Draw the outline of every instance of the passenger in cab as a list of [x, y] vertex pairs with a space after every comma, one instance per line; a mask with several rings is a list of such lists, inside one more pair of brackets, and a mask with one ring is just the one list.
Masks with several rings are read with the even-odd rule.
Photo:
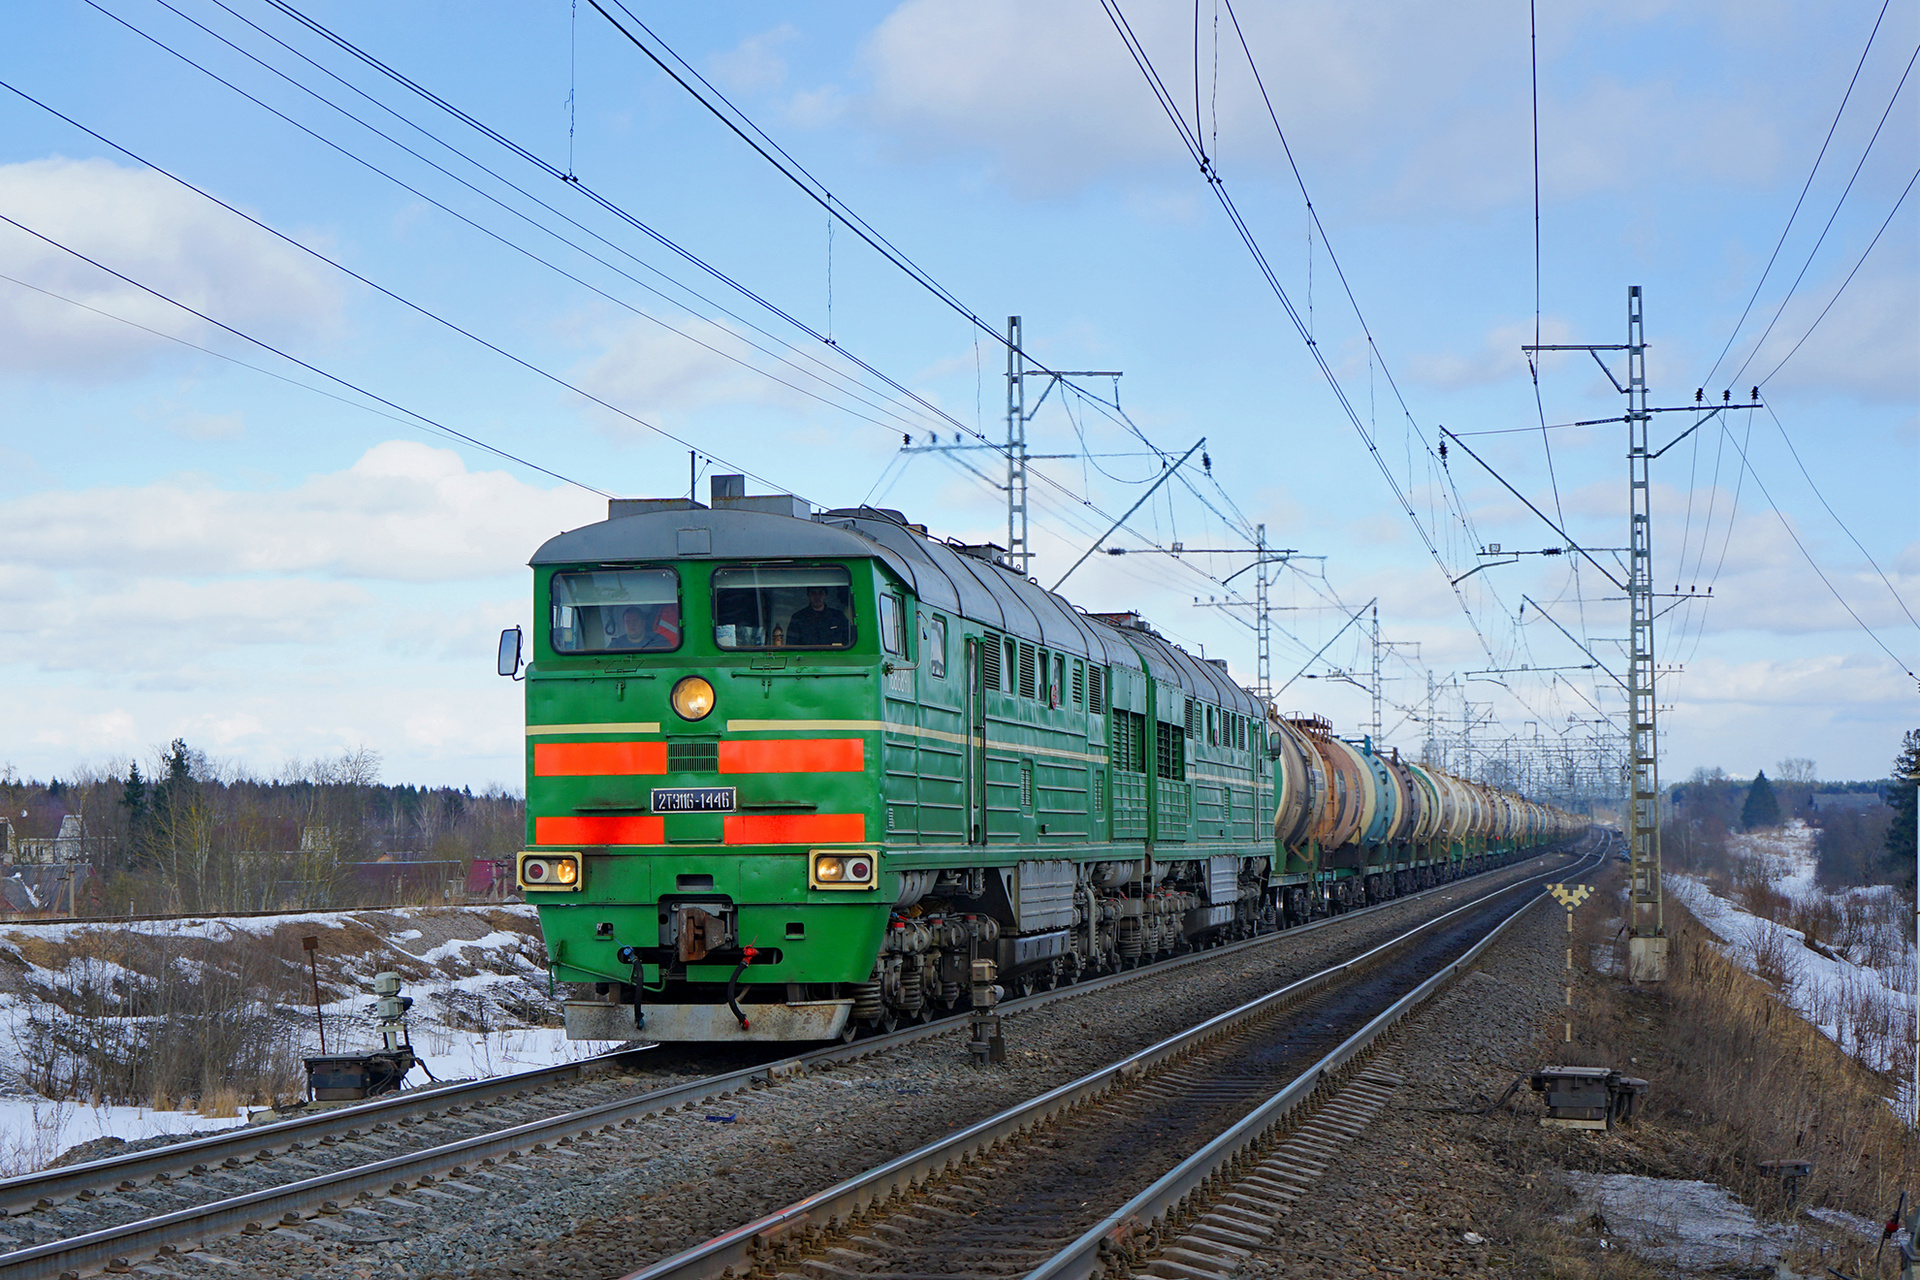
[[621, 629], [609, 640], [609, 647], [622, 650], [670, 650], [678, 647], [680, 636], [679, 609], [677, 603], [669, 602], [652, 606], [629, 605], [621, 615]]
[[807, 587], [807, 605], [792, 615], [784, 637], [785, 645], [805, 647], [845, 647], [849, 637], [847, 620], [842, 611], [827, 606], [827, 588], [819, 586]]

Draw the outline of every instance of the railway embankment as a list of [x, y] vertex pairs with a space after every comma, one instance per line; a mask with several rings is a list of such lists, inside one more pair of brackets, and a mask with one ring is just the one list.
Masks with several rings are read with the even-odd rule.
[[313, 977], [302, 940], [316, 939], [315, 964], [328, 1048], [338, 1051], [372, 1043], [370, 982], [377, 971], [399, 972], [412, 999], [411, 1032], [427, 1067], [443, 1079], [490, 1075], [579, 1056], [607, 1046], [568, 1045], [559, 1029], [548, 994], [543, 948], [532, 909], [518, 904], [97, 922], [9, 922], [0, 926], [0, 1173], [25, 1173], [84, 1143], [84, 1156], [104, 1154], [125, 1141], [241, 1123], [247, 1112], [304, 1096], [302, 1058], [320, 1048]]
[[[613, 1134], [522, 1155], [441, 1188], [374, 1199], [336, 1218], [213, 1243], [208, 1252], [266, 1275], [344, 1277], [373, 1271], [497, 1280], [526, 1275], [616, 1276], [676, 1252], [1101, 1067], [1245, 1001], [1386, 941], [1422, 919], [1509, 881], [1538, 875], [1549, 863], [1534, 860], [1412, 900], [1166, 971], [1145, 970], [1137, 979], [1008, 1017], [1008, 1063], [982, 1071], [971, 1063], [963, 1021], [945, 1034], [674, 1113]], [[219, 1263], [190, 1253], [168, 1264], [184, 1274], [231, 1274]]]
[[[1879, 1223], [1892, 1215], [1914, 1169], [1890, 1100], [1896, 1083], [1861, 1066], [1742, 967], [1713, 935], [1670, 899], [1666, 914], [1673, 947], [1668, 983], [1631, 989], [1607, 971], [1619, 924], [1603, 908], [1576, 915], [1573, 1041], [1565, 1042], [1565, 915], [1549, 902], [1489, 951], [1477, 969], [1407, 1022], [1390, 1043], [1404, 1087], [1242, 1267], [1245, 1276], [1298, 1277], [1499, 1275], [1631, 1280], [1679, 1275], [1871, 1275]], [[1603, 1135], [1540, 1126], [1545, 1109], [1522, 1077], [1549, 1062], [1609, 1066], [1650, 1081], [1634, 1124]], [[1761, 1162], [1806, 1159], [1813, 1167], [1789, 1206], [1785, 1187]], [[1602, 882], [1603, 903], [1618, 897], [1618, 866]]]

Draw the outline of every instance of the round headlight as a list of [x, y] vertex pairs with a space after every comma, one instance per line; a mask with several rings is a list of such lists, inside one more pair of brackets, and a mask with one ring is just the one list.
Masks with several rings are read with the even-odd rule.
[[841, 860], [836, 857], [821, 857], [815, 862], [816, 878], [821, 881], [839, 881], [843, 875], [843, 866]]
[[854, 882], [867, 882], [872, 876], [872, 864], [865, 858], [855, 858], [848, 861], [845, 865], [846, 870], [845, 879]]
[[696, 676], [688, 676], [676, 683], [671, 692], [670, 703], [675, 712], [685, 720], [696, 721], [708, 715], [714, 708], [716, 699], [713, 687], [706, 679]]
[[562, 884], [572, 884], [577, 880], [578, 872], [578, 865], [572, 858], [558, 860], [554, 865], [555, 879]]
[[529, 859], [523, 865], [522, 873], [524, 881], [533, 882], [541, 882], [546, 880], [548, 872], [548, 864], [542, 860]]

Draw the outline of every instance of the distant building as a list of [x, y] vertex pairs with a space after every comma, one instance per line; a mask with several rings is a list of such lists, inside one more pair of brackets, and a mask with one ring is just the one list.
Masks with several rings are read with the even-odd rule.
[[19, 865], [67, 865], [86, 861], [87, 841], [80, 816], [70, 813], [62, 816], [57, 836], [49, 838], [13, 838], [9, 827], [9, 860]]
[[1884, 794], [1876, 789], [1871, 791], [1817, 792], [1811, 797], [1810, 808], [1818, 812], [1831, 813], [1851, 811], [1865, 815], [1870, 814], [1885, 808]]

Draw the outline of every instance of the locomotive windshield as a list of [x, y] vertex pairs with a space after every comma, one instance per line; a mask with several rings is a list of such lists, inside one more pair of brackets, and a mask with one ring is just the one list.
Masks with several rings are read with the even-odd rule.
[[785, 649], [845, 650], [854, 643], [855, 629], [848, 569], [834, 565], [780, 565], [776, 566], [739, 566], [715, 570], [713, 577], [713, 610], [716, 646], [730, 650]]
[[551, 646], [558, 653], [673, 651], [681, 646], [681, 618], [677, 574], [671, 569], [632, 569], [555, 574], [551, 586]]

